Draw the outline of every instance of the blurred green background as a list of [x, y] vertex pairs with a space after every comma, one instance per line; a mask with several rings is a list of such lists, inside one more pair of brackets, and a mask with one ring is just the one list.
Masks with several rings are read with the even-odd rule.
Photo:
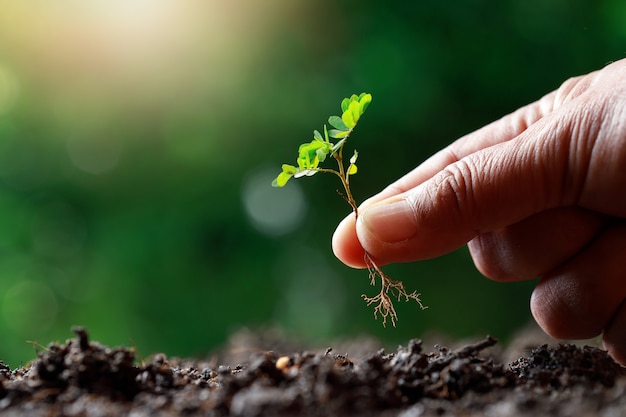
[[477, 274], [465, 249], [431, 261], [390, 266], [386, 271], [420, 292], [429, 309], [421, 312], [416, 305], [400, 305], [398, 327], [383, 329], [359, 295], [373, 292], [365, 272], [349, 269], [334, 258], [329, 244], [333, 230], [350, 208], [336, 194], [336, 178], [320, 176], [291, 182], [281, 191], [268, 185], [284, 162], [293, 163], [298, 145], [312, 137], [329, 115], [338, 113], [342, 97], [367, 90], [375, 98], [351, 140], [360, 152], [359, 174], [353, 179], [355, 198], [364, 200], [456, 138], [540, 97], [569, 77], [597, 69], [626, 55], [626, 4], [622, 0], [586, 1], [419, 0], [386, 2], [361, 0], [241, 0], [123, 0], [57, 1], [31, 0], [1, 2], [0, 20], [0, 358], [13, 367], [35, 356], [27, 340], [43, 343], [69, 338], [71, 325], [85, 325], [96, 340], [113, 345], [129, 345], [131, 338], [143, 354], [202, 355], [224, 342], [229, 333], [243, 327], [276, 326], [315, 345], [330, 339], [372, 334], [392, 344], [435, 331], [456, 337], [490, 334], [505, 339], [531, 319], [527, 302], [534, 283], [496, 284]]

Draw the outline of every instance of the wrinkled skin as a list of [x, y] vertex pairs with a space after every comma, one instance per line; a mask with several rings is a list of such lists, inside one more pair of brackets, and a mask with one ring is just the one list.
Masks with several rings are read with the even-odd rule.
[[494, 280], [505, 282], [541, 278], [532, 295], [530, 303], [533, 316], [546, 333], [561, 339], [586, 339], [602, 334], [605, 347], [619, 363], [626, 365], [626, 205], [626, 60], [621, 60], [593, 73], [567, 80], [554, 92], [456, 141], [361, 205], [357, 222], [352, 214], [343, 220], [333, 236], [333, 248], [337, 257], [350, 266], [364, 267], [363, 250], [367, 250], [380, 264], [421, 260], [443, 255], [467, 243], [476, 266], [481, 273]]

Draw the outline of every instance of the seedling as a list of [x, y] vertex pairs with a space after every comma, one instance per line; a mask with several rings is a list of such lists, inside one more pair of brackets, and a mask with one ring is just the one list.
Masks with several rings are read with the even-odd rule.
[[[350, 188], [350, 177], [358, 172], [357, 164], [358, 153], [355, 149], [347, 164], [344, 160], [343, 151], [349, 137], [372, 100], [372, 95], [365, 93], [359, 95], [355, 94], [341, 102], [342, 116], [330, 116], [328, 122], [333, 129], [328, 130], [325, 124], [322, 133], [315, 129], [312, 142], [301, 144], [298, 151], [297, 166], [286, 164], [282, 164], [282, 171], [272, 182], [273, 187], [283, 187], [292, 178], [299, 178], [313, 175], [319, 172], [334, 174], [339, 178], [345, 193], [340, 193], [350, 206], [356, 217], [358, 217], [358, 207]], [[372, 297], [361, 294], [368, 306], [374, 305], [374, 318], [382, 317], [382, 325], [386, 325], [388, 318], [394, 327], [398, 318], [394, 305], [393, 299], [408, 301], [415, 300], [422, 309], [426, 308], [420, 300], [420, 294], [414, 291], [409, 294], [406, 290], [403, 282], [393, 279], [384, 273], [369, 253], [365, 251], [364, 259], [369, 273], [370, 285], [375, 286], [380, 279], [380, 292]], [[323, 167], [319, 165], [326, 161], [329, 156], [336, 160], [337, 169]], [[336, 143], [330, 141], [336, 139]]]

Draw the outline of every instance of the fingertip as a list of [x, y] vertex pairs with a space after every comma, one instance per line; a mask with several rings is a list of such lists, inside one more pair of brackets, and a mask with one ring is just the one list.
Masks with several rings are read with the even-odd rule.
[[549, 334], [558, 339], [589, 339], [602, 334], [606, 347], [618, 361], [626, 363], [626, 308], [623, 303], [626, 298], [626, 283], [623, 278], [626, 241], [626, 224], [616, 223], [604, 231], [586, 248], [573, 259], [553, 272], [543, 277], [533, 292], [531, 299], [532, 312], [539, 325]]
[[615, 361], [624, 366], [626, 366], [626, 303], [622, 302], [622, 303], [605, 330], [603, 334], [603, 343], [610, 356], [614, 358]]
[[555, 312], [551, 302], [546, 300], [545, 291], [542, 291], [538, 285], [530, 296], [530, 308], [532, 316], [541, 329], [548, 335], [557, 339], [563, 339], [566, 332], [559, 320], [555, 318], [560, 316]]
[[579, 285], [573, 277], [561, 276], [551, 276], [541, 280], [532, 293], [530, 301], [530, 309], [535, 320], [545, 333], [556, 339], [564, 340], [569, 339], [579, 340], [593, 338], [600, 334], [604, 325], [595, 299], [590, 301], [586, 296], [587, 291]]
[[608, 354], [619, 364], [626, 367], [626, 348], [625, 341], [623, 337], [621, 339], [618, 343], [614, 343], [617, 341], [611, 339], [607, 339], [603, 337], [603, 345]]
[[364, 256], [364, 251], [357, 236], [356, 229], [356, 220], [353, 212], [342, 220], [337, 227], [332, 237], [332, 248], [336, 257], [345, 264], [354, 268], [361, 268], [365, 267]]

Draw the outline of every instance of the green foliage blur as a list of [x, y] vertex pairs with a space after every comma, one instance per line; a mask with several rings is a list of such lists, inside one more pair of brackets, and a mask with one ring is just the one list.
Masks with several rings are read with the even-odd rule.
[[382, 328], [359, 295], [371, 292], [366, 272], [349, 269], [334, 258], [329, 244], [334, 227], [351, 210], [334, 191], [337, 178], [309, 177], [278, 190], [269, 186], [282, 162], [295, 159], [294, 146], [311, 139], [311, 133], [351, 92], [368, 91], [376, 98], [353, 136], [359, 152], [359, 173], [352, 182], [354, 197], [361, 202], [451, 141], [551, 91], [568, 77], [592, 71], [626, 55], [626, 8], [622, 0], [584, 1], [421, 0], [400, 2], [355, 0], [177, 1], [113, 1], [3, 2], [0, 10], [0, 359], [14, 367], [35, 357], [28, 340], [44, 344], [70, 337], [73, 324], [86, 326], [94, 339], [113, 345], [136, 344], [142, 354], [203, 355], [223, 343], [236, 329], [274, 326], [316, 345], [331, 339], [370, 333], [392, 344], [433, 332], [459, 337], [489, 334], [505, 339], [531, 319], [527, 302], [534, 283], [496, 284], [477, 274], [465, 249], [431, 261], [390, 266], [385, 271], [419, 292], [429, 309], [422, 311], [414, 305], [398, 305], [398, 328]]

